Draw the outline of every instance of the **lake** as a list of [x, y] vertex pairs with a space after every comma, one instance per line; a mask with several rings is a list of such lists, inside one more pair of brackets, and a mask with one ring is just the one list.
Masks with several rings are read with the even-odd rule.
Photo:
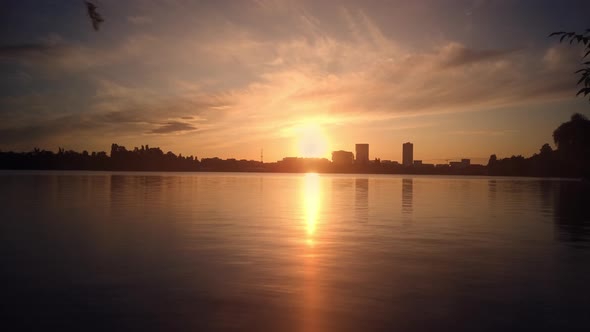
[[236, 331], [409, 331], [587, 330], [590, 325], [590, 184], [579, 181], [516, 178], [371, 175], [186, 173], [32, 172], [0, 171], [0, 246], [2, 298], [2, 321], [24, 330], [87, 330]]

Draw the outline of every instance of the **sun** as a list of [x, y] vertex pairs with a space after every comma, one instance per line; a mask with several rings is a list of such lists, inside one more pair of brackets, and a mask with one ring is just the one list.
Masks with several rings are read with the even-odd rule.
[[298, 153], [300, 157], [311, 158], [325, 158], [328, 154], [328, 139], [321, 127], [317, 124], [313, 123], [309, 123], [300, 127], [297, 131], [297, 135], [298, 143], [297, 142]]

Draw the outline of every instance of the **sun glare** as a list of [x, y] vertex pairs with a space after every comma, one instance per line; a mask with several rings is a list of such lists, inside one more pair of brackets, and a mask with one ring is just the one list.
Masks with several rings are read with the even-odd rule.
[[313, 245], [313, 237], [316, 230], [316, 225], [320, 208], [321, 201], [320, 190], [320, 179], [318, 174], [312, 173], [305, 174], [304, 183], [304, 189], [303, 194], [306, 232], [308, 245]]
[[297, 145], [298, 151], [300, 157], [311, 158], [324, 158], [328, 157], [328, 141], [327, 137], [322, 129], [318, 124], [310, 123], [299, 128], [297, 132], [298, 146]]

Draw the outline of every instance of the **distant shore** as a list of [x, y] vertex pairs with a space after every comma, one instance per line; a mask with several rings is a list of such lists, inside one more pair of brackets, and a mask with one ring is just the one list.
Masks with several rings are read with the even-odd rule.
[[406, 164], [376, 158], [372, 160], [336, 159], [332, 161], [324, 158], [308, 158], [288, 157], [276, 162], [266, 162], [254, 160], [239, 159], [203, 158], [199, 159], [195, 156], [184, 156], [170, 151], [165, 153], [158, 147], [154, 148], [147, 145], [128, 150], [123, 146], [112, 144], [110, 154], [103, 152], [78, 152], [59, 148], [58, 152], [36, 149], [29, 152], [0, 152], [0, 169], [17, 170], [125, 171], [168, 172], [197, 172], [294, 173], [359, 174], [430, 175], [487, 176], [516, 176], [554, 178], [588, 178], [588, 170], [583, 162], [571, 157], [563, 151], [553, 150], [546, 144], [541, 148], [540, 153], [527, 158], [521, 156], [499, 159], [495, 155], [491, 155], [487, 165], [471, 164], [469, 158], [458, 161], [451, 161], [447, 164], [426, 164], [418, 160], [411, 160]]

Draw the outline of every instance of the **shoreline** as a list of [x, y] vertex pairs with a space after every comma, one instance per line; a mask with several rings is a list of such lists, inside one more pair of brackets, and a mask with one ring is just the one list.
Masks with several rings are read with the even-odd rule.
[[191, 174], [208, 173], [213, 173], [228, 174], [232, 173], [245, 174], [306, 174], [310, 173], [330, 175], [376, 175], [411, 176], [435, 176], [464, 177], [475, 178], [479, 177], [490, 178], [525, 178], [532, 179], [555, 180], [583, 181], [590, 182], [582, 177], [539, 176], [531, 175], [501, 175], [479, 174], [455, 174], [433, 173], [396, 173], [374, 172], [327, 172], [310, 170], [306, 171], [266, 171], [254, 170], [250, 171], [238, 170], [152, 170], [119, 170], [75, 169], [0, 169], [0, 173], [9, 172], [23, 172], [27, 173], [32, 172], [86, 172], [123, 173], [187, 173]]

